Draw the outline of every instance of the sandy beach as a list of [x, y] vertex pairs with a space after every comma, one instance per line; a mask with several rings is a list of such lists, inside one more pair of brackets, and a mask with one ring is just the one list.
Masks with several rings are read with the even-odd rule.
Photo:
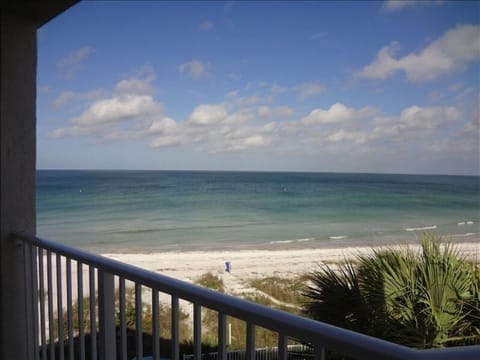
[[[227, 294], [238, 294], [244, 291], [249, 291], [248, 280], [273, 276], [289, 278], [301, 275], [319, 269], [320, 264], [325, 263], [335, 264], [341, 262], [345, 259], [351, 259], [358, 255], [372, 253], [372, 247], [347, 247], [343, 248], [321, 249], [262, 250], [227, 251], [215, 252], [176, 252], [121, 254], [102, 254], [104, 256], [184, 281], [193, 282], [203, 274], [210, 272], [223, 280]], [[480, 241], [456, 244], [461, 253], [467, 258], [478, 262], [480, 258]], [[230, 272], [225, 272], [225, 265], [226, 261], [230, 262]], [[418, 249], [418, 245], [409, 245], [414, 249]]]

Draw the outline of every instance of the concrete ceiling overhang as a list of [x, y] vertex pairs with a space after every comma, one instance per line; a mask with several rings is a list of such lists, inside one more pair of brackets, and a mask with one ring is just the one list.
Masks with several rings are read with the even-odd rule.
[[80, 0], [29, 0], [25, 1], [5, 0], [0, 3], [0, 8], [2, 12], [10, 12], [22, 17], [24, 17], [33, 21], [40, 27], [75, 4]]

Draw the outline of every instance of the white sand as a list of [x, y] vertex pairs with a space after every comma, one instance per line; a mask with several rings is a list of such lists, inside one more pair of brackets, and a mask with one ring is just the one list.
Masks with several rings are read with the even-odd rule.
[[[348, 247], [336, 249], [299, 249], [270, 251], [266, 250], [254, 250], [207, 252], [175, 252], [153, 253], [117, 254], [103, 254], [103, 256], [130, 264], [148, 270], [185, 281], [192, 282], [199, 278], [202, 274], [209, 272], [219, 276], [223, 280], [227, 293], [238, 294], [244, 291], [251, 291], [248, 287], [248, 281], [257, 278], [264, 278], [269, 276], [290, 277], [301, 275], [318, 269], [323, 262], [332, 263], [342, 262], [345, 258], [352, 258], [360, 254], [367, 254], [372, 252], [372, 247]], [[458, 247], [467, 258], [480, 261], [480, 241], [468, 243], [457, 243]], [[231, 267], [230, 273], [225, 271], [225, 261], [230, 261]], [[418, 249], [418, 246], [412, 245], [412, 248]]]
[[[351, 259], [360, 254], [368, 254], [372, 252], [372, 247], [345, 247], [347, 248], [326, 249], [254, 250], [207, 252], [194, 251], [190, 252], [136, 253], [125, 254], [121, 253], [102, 254], [103, 256], [123, 262], [137, 267], [188, 282], [194, 282], [202, 275], [209, 272], [220, 277], [223, 281], [227, 293], [232, 294], [255, 291], [247, 286], [252, 279], [274, 276], [289, 278], [305, 274], [318, 269], [322, 263], [338, 263], [346, 259]], [[480, 241], [464, 243], [455, 244], [465, 257], [471, 260], [480, 262]], [[77, 299], [77, 268], [75, 260], [72, 264], [72, 298]], [[88, 267], [83, 265], [83, 296], [89, 295], [89, 280]], [[53, 295], [56, 295], [56, 276], [55, 256], [52, 255]], [[65, 259], [62, 258], [62, 287], [66, 290], [66, 272]], [[225, 272], [225, 261], [231, 262], [231, 272]], [[410, 245], [413, 249], [418, 249], [418, 245]], [[44, 257], [44, 269], [46, 269], [46, 257]], [[45, 286], [47, 285], [45, 273]]]

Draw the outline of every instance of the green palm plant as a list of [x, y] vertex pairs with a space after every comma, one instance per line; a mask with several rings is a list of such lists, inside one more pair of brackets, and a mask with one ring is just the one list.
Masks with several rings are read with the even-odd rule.
[[373, 317], [371, 321], [373, 327], [368, 334], [400, 343], [412, 343], [414, 339], [420, 339], [419, 330], [420, 326], [417, 316], [418, 308], [416, 301], [418, 292], [416, 274], [417, 263], [413, 253], [408, 249], [392, 249], [381, 251], [374, 251], [372, 256], [362, 256], [358, 258], [360, 264], [357, 269], [362, 295], [371, 311]]
[[312, 273], [307, 279], [311, 285], [307, 286], [303, 294], [307, 300], [304, 305], [302, 311], [305, 316], [328, 323], [361, 332], [363, 332], [370, 327], [368, 323], [370, 316], [360, 290], [360, 286], [356, 272], [352, 263], [347, 262], [342, 264], [336, 269], [326, 265], [319, 270]]
[[304, 305], [303, 313], [315, 319], [413, 347], [426, 348], [480, 343], [480, 272], [476, 264], [470, 263], [461, 257], [457, 249], [450, 244], [442, 244], [439, 239], [425, 234], [419, 253], [409, 248], [393, 248], [381, 251], [373, 251], [373, 255], [357, 257], [358, 267], [349, 261], [336, 272], [327, 266], [313, 273], [310, 279], [311, 283], [306, 289], [305, 294], [308, 300]]
[[442, 249], [439, 242], [434, 239], [424, 239], [417, 273], [418, 281], [418, 301], [421, 310], [419, 314], [425, 329], [424, 337], [427, 347], [441, 347], [450, 342], [464, 341], [463, 331], [469, 324], [465, 320], [464, 303], [469, 297], [472, 280], [471, 267], [459, 255], [458, 251], [449, 244], [445, 244]]

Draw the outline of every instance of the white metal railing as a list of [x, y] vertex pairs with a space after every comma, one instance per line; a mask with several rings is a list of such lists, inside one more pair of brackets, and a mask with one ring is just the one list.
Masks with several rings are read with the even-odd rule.
[[[38, 338], [34, 339], [34, 345], [40, 350], [35, 352], [36, 359], [48, 360], [63, 359], [112, 359], [128, 360], [126, 312], [126, 281], [134, 282], [135, 312], [135, 336], [134, 347], [137, 360], [143, 358], [142, 310], [142, 290], [149, 289], [151, 294], [152, 330], [151, 357], [160, 360], [159, 294], [169, 294], [171, 298], [170, 350], [169, 355], [172, 360], [180, 360], [179, 320], [180, 316], [179, 300], [185, 300], [193, 304], [193, 346], [195, 359], [202, 359], [202, 308], [208, 308], [218, 313], [218, 360], [227, 360], [226, 317], [230, 316], [246, 322], [246, 359], [255, 359], [256, 353], [255, 330], [257, 326], [274, 331], [278, 334], [277, 359], [286, 360], [288, 356], [288, 339], [293, 339], [314, 348], [315, 359], [325, 359], [330, 351], [355, 359], [480, 359], [480, 346], [475, 346], [430, 350], [416, 350], [260, 305], [220, 293], [130, 265], [22, 232], [14, 235], [14, 239], [25, 246], [25, 258], [31, 262], [24, 286], [32, 286], [33, 325]], [[85, 305], [89, 308], [89, 319], [83, 319]], [[88, 296], [88, 304], [84, 304], [84, 296]], [[74, 320], [75, 305], [77, 316]], [[84, 278], [84, 270], [88, 276]]]
[[[300, 359], [310, 358], [314, 353], [313, 348], [309, 346], [305, 345], [287, 345], [287, 353], [289, 358]], [[278, 347], [273, 347], [269, 348], [264, 348], [256, 349], [255, 354], [256, 360], [277, 360], [278, 356]], [[233, 350], [231, 351], [227, 351], [227, 360], [245, 360], [246, 355], [244, 350]], [[218, 360], [218, 352], [214, 352], [212, 353], [206, 353], [202, 354], [202, 360]], [[195, 360], [195, 355], [191, 354], [186, 354], [183, 356], [183, 360]]]

